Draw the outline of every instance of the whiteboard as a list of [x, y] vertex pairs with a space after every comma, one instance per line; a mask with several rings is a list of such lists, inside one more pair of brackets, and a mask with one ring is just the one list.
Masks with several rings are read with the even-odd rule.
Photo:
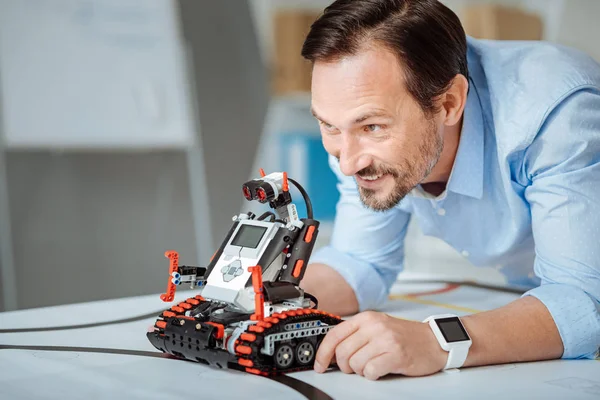
[[2, 123], [1, 130], [6, 148], [180, 148], [192, 146], [195, 137], [187, 74], [187, 59], [178, 23], [177, 3], [171, 0], [0, 0], [0, 92]]

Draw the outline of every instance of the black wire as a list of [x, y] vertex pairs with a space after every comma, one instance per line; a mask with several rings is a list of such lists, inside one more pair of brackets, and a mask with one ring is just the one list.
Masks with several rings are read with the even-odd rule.
[[316, 297], [305, 291], [304, 296], [310, 299], [315, 305], [313, 308], [316, 309], [318, 308], [318, 301]]
[[276, 217], [274, 213], [270, 211], [267, 211], [257, 218], [257, 220], [261, 220], [260, 221], [264, 220], [267, 216], [271, 216], [271, 223], [275, 218]]
[[307, 217], [309, 219], [313, 219], [313, 213], [312, 204], [309, 197], [307, 193], [301, 185], [294, 180], [288, 177], [288, 181], [295, 185], [298, 190], [299, 190], [303, 197], [306, 205]]

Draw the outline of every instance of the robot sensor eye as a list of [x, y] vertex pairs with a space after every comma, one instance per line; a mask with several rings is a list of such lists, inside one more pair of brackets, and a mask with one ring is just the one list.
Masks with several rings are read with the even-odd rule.
[[244, 197], [249, 201], [250, 201], [254, 198], [253, 197], [249, 188], [247, 187], [249, 186], [244, 185], [242, 189]]
[[262, 188], [258, 188], [256, 191], [257, 197], [259, 201], [259, 202], [264, 203], [267, 201], [267, 195], [264, 189]]

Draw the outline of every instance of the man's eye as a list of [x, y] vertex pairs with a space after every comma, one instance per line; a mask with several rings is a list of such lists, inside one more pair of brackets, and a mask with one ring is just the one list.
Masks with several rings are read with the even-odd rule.
[[365, 128], [368, 132], [375, 132], [381, 129], [381, 126], [379, 125], [366, 125]]
[[329, 130], [333, 130], [334, 128], [333, 126], [322, 121], [320, 121], [321, 125], [324, 126], [325, 129]]

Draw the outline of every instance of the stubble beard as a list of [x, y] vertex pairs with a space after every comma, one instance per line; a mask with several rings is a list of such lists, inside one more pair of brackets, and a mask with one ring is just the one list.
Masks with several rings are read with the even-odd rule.
[[420, 144], [418, 150], [418, 158], [412, 163], [406, 160], [401, 163], [400, 167], [382, 166], [370, 166], [360, 171], [357, 175], [367, 176], [380, 175], [386, 174], [392, 177], [394, 181], [394, 185], [390, 192], [386, 194], [381, 194], [382, 191], [367, 189], [358, 186], [360, 200], [366, 207], [374, 211], [381, 212], [386, 211], [391, 209], [401, 202], [404, 197], [429, 175], [441, 156], [443, 148], [443, 141], [437, 133], [435, 126], [432, 121], [429, 125], [425, 134], [426, 138]]

